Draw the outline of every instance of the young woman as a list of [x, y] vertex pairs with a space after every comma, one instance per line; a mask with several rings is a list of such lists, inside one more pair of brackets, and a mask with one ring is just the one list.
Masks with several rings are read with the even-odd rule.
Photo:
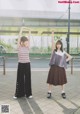
[[32, 94], [31, 83], [31, 69], [30, 65], [29, 52], [29, 39], [27, 37], [23, 36], [21, 38], [21, 36], [23, 29], [27, 29], [25, 28], [21, 28], [18, 41], [18, 63], [17, 76], [16, 87], [15, 96], [13, 97], [14, 99], [26, 96], [28, 98], [32, 98]]
[[[63, 50], [63, 45], [61, 41], [59, 39], [57, 42], [55, 47], [54, 42], [54, 36], [53, 37], [53, 52], [50, 60], [50, 64], [48, 65], [50, 65], [50, 69], [48, 74], [47, 83], [49, 84], [48, 91], [48, 97], [46, 98], [51, 98], [51, 95], [52, 85], [56, 86], [59, 85], [61, 86], [62, 90], [61, 94], [62, 98], [66, 98], [66, 95], [64, 89], [64, 84], [68, 83], [67, 82], [66, 74], [65, 70], [66, 66], [66, 61], [67, 63], [70, 59], [71, 60], [72, 57], [68, 53]], [[52, 34], [53, 36], [54, 34], [54, 33], [53, 31]]]

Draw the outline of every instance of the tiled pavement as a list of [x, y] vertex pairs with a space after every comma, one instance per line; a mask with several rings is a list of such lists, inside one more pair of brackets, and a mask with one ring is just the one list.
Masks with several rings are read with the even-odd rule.
[[66, 99], [62, 99], [61, 96], [61, 90], [60, 86], [53, 87], [52, 94], [52, 99], [47, 99], [46, 97], [47, 89], [47, 85], [46, 83], [48, 71], [46, 70], [40, 71], [32, 70], [32, 84], [33, 98], [31, 99], [23, 98], [15, 100], [13, 98], [14, 93], [15, 89], [16, 79], [16, 71], [7, 71], [5, 77], [2, 73], [2, 71], [0, 71], [0, 114], [7, 114], [9, 113], [5, 113], [1, 112], [1, 106], [4, 105], [9, 105], [10, 110], [10, 114], [80, 114], [80, 108], [79, 110], [80, 104], [80, 72], [76, 70], [72, 76], [68, 70], [67, 72], [67, 76], [68, 82], [65, 87], [67, 97]]

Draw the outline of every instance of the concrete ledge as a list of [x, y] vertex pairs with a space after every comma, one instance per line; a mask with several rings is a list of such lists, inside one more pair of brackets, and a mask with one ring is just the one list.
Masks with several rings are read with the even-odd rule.
[[[49, 68], [31, 68], [31, 71], [49, 71]], [[6, 68], [6, 71], [17, 71], [17, 68]], [[80, 71], [80, 68], [73, 68], [73, 72], [76, 71]], [[67, 69], [65, 70], [67, 71], [71, 71], [71, 69], [69, 68]], [[0, 68], [0, 71], [3, 71], [3, 68]]]

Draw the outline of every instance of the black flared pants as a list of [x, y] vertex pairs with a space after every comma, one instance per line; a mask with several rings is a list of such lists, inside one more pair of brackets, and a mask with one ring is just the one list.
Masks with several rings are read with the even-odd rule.
[[32, 95], [31, 82], [31, 70], [30, 63], [18, 63], [17, 77], [16, 85], [16, 89], [15, 96], [18, 97], [22, 97], [26, 95], [26, 97], [30, 97], [28, 96]]

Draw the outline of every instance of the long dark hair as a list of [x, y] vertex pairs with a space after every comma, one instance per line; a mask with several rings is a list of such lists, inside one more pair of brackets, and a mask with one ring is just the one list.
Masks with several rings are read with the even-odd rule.
[[61, 46], [60, 50], [63, 52], [63, 42], [62, 44], [61, 40], [58, 40], [56, 43], [56, 47], [55, 51], [57, 51], [58, 47], [57, 49], [57, 44], [60, 44]]

